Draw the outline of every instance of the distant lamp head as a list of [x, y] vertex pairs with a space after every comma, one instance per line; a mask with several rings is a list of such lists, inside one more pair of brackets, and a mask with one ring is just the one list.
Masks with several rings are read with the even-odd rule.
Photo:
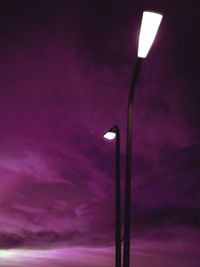
[[103, 137], [108, 140], [112, 140], [116, 138], [117, 130], [117, 126], [114, 126], [108, 130], [104, 133]]

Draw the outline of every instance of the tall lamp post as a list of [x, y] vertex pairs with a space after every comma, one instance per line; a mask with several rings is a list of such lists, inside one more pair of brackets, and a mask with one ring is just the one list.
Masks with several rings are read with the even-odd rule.
[[104, 134], [104, 138], [105, 138], [109, 140], [116, 139], [115, 163], [115, 175], [116, 179], [115, 184], [115, 267], [121, 267], [121, 210], [120, 181], [120, 135], [119, 126], [115, 125], [105, 133]]
[[133, 74], [130, 88], [128, 100], [127, 121], [127, 128], [126, 151], [126, 162], [125, 185], [125, 195], [124, 218], [124, 237], [123, 258], [123, 267], [130, 267], [130, 239], [131, 217], [131, 166], [132, 136], [132, 119], [133, 99], [141, 63], [143, 58], [147, 58], [146, 57], [152, 45], [156, 35], [163, 16], [159, 13], [144, 11], [143, 14], [140, 32], [139, 39], [138, 51], [136, 63]]

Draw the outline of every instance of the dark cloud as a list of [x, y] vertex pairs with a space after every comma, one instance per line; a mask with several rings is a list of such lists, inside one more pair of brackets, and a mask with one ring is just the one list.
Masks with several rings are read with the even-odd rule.
[[170, 204], [166, 205], [160, 205], [160, 207], [154, 209], [144, 210], [142, 210], [139, 206], [136, 210], [134, 220], [135, 227], [143, 229], [148, 229], [148, 227], [156, 229], [161, 227], [177, 225], [182, 226], [187, 226], [193, 228], [200, 228], [200, 216], [199, 209], [196, 209], [192, 207], [177, 206]]
[[64, 245], [65, 244], [68, 246], [73, 246], [78, 244], [78, 239], [79, 235], [78, 231], [59, 232], [54, 230], [48, 231], [43, 230], [43, 231], [34, 232], [28, 231], [24, 231], [20, 234], [10, 233], [0, 233], [0, 248], [3, 249], [25, 248], [32, 248], [38, 249], [36, 248], [41, 248], [45, 249], [46, 248], [59, 246], [60, 247]]
[[0, 233], [0, 248], [2, 249], [6, 249], [15, 248], [23, 246], [24, 242], [25, 241], [23, 236], [12, 233]]
[[38, 248], [38, 247], [42, 248], [46, 248], [59, 246], [63, 245], [72, 246], [76, 244], [76, 239], [78, 240], [79, 235], [78, 231], [74, 231], [62, 232], [51, 230], [41, 230], [43, 231], [33, 232], [24, 232], [25, 238], [24, 236], [25, 241], [24, 243], [24, 247], [29, 248]]

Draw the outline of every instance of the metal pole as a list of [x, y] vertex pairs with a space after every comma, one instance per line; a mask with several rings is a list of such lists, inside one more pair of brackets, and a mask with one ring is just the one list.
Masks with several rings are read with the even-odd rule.
[[115, 218], [116, 222], [115, 231], [115, 266], [117, 267], [121, 267], [121, 203], [120, 205], [121, 199], [120, 179], [120, 133], [119, 128], [116, 124], [113, 128], [115, 128], [116, 134], [116, 150], [115, 157], [116, 155], [115, 162], [115, 174], [116, 178], [115, 187]]
[[133, 74], [130, 88], [128, 101], [127, 120], [127, 128], [126, 159], [126, 164], [125, 185], [125, 196], [124, 217], [124, 238], [123, 257], [123, 267], [129, 267], [130, 265], [130, 239], [131, 217], [131, 162], [132, 140], [132, 120], [133, 100], [134, 94], [141, 63], [142, 59], [141, 58], [137, 58], [137, 59]]

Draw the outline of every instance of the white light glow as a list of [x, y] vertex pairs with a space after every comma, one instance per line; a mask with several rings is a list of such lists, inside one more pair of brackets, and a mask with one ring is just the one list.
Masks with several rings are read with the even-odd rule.
[[116, 133], [112, 132], [107, 132], [104, 134], [104, 138], [109, 139], [107, 140], [111, 140], [115, 139], [116, 135]]
[[3, 258], [8, 258], [12, 257], [12, 252], [9, 250], [0, 250], [0, 259]]
[[55, 248], [42, 250], [42, 249], [38, 250], [32, 249], [18, 249], [0, 250], [0, 266], [3, 267], [36, 267], [34, 266], [41, 267], [50, 267], [61, 266], [76, 267], [74, 266], [91, 267], [95, 266], [98, 267], [109, 267], [113, 266], [113, 253], [114, 247], [96, 248], [87, 248], [77, 247], [69, 248], [71, 247], [64, 248], [58, 247], [60, 248]]
[[145, 58], [147, 55], [153, 43], [155, 38], [160, 24], [162, 19], [163, 15], [158, 13], [146, 11], [144, 11], [143, 14], [140, 32], [139, 38], [138, 53], [138, 57], [141, 58]]

